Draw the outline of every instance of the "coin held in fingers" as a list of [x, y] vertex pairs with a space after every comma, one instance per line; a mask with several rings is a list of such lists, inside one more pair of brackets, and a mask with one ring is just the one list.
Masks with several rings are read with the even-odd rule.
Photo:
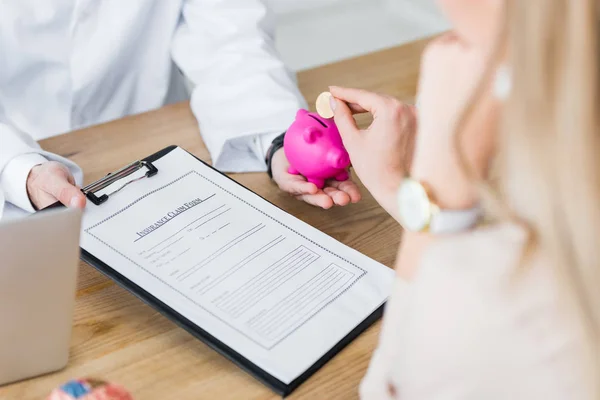
[[316, 101], [316, 109], [318, 114], [322, 117], [328, 119], [333, 118], [334, 114], [333, 110], [331, 108], [330, 100], [332, 96], [330, 92], [322, 92], [318, 97]]

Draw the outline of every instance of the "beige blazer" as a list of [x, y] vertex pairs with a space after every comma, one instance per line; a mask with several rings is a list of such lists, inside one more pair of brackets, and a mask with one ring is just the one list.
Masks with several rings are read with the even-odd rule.
[[515, 226], [504, 225], [485, 228], [466, 234], [438, 239], [427, 252], [415, 278], [410, 282], [398, 279], [385, 313], [379, 346], [360, 388], [362, 399], [530, 399], [577, 399], [590, 398], [584, 378], [582, 335], [579, 325], [567, 311], [552, 264], [538, 257], [520, 275], [516, 271], [525, 235]]

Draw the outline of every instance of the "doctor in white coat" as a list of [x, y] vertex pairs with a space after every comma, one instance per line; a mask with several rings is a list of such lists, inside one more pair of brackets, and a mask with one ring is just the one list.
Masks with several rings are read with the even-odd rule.
[[[32, 212], [58, 200], [69, 206], [83, 207], [86, 199], [77, 188], [82, 182], [82, 171], [68, 160], [41, 150], [36, 141], [64, 132], [150, 110], [187, 97], [186, 88], [180, 76], [185, 76], [192, 85], [191, 106], [216, 168], [226, 172], [262, 171], [266, 169], [265, 157], [273, 140], [290, 126], [297, 110], [306, 106], [292, 74], [283, 64], [274, 48], [274, 22], [263, 0], [2, 0], [0, 6], [0, 215], [22, 210]], [[299, 177], [286, 174], [287, 160], [280, 149], [272, 158], [273, 178], [281, 189], [307, 202], [324, 208], [359, 201], [361, 195], [353, 182], [333, 182], [322, 191]]]

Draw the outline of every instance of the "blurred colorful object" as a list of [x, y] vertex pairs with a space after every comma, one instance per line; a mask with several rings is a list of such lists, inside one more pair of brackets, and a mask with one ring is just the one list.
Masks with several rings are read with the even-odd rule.
[[133, 397], [122, 387], [112, 383], [108, 383], [100, 380], [90, 379], [79, 379], [70, 381], [52, 391], [46, 400], [133, 400]]

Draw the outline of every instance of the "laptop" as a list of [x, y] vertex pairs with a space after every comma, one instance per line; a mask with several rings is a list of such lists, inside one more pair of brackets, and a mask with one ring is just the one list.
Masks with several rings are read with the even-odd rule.
[[63, 369], [68, 363], [78, 266], [81, 211], [72, 209], [54, 209], [34, 214], [30, 217], [0, 223], [0, 385]]

